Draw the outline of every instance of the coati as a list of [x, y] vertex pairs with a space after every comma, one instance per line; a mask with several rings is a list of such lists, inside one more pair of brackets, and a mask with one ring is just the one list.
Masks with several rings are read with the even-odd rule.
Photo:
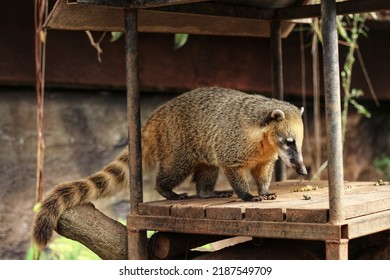
[[[293, 167], [297, 173], [305, 175], [307, 172], [303, 162], [301, 151], [303, 136], [302, 111], [289, 103], [256, 95], [250, 95], [236, 90], [212, 87], [197, 89], [183, 94], [160, 106], [150, 117], [142, 128], [141, 139], [144, 170], [150, 168], [158, 163], [158, 171], [156, 179], [156, 190], [166, 199], [186, 199], [188, 194], [177, 194], [172, 190], [191, 174], [196, 186], [197, 196], [202, 198], [232, 196], [232, 191], [218, 192], [214, 190], [220, 168], [222, 169], [237, 196], [245, 201], [259, 201], [263, 199], [274, 199], [275, 195], [268, 192], [272, 176], [274, 163], [278, 156], [289, 166]], [[79, 204], [83, 204], [99, 198], [106, 197], [127, 188], [129, 183], [128, 158], [127, 147], [115, 160], [96, 173], [81, 180], [59, 184], [53, 188], [43, 201], [34, 221], [33, 232], [34, 242], [40, 247], [45, 246], [50, 239], [60, 216], [67, 209]], [[258, 188], [258, 196], [251, 195], [247, 178], [249, 171], [255, 180]]]

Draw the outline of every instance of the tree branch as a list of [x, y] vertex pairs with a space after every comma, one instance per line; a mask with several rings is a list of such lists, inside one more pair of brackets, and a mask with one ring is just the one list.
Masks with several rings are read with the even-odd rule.
[[125, 226], [118, 222], [108, 217], [95, 208], [91, 203], [87, 205], [77, 206], [73, 208], [66, 210], [59, 219], [56, 231], [61, 235], [81, 243], [90, 249], [103, 259], [109, 259], [113, 260], [118, 259], [127, 259], [127, 230]]

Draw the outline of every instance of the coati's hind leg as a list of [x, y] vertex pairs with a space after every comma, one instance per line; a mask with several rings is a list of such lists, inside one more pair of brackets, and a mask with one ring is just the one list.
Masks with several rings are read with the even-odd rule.
[[199, 164], [195, 166], [192, 181], [196, 183], [197, 197], [203, 198], [224, 197], [230, 197], [234, 194], [232, 190], [222, 191], [215, 191], [215, 187], [218, 177], [219, 167], [211, 165], [203, 164]]
[[188, 194], [184, 193], [178, 194], [172, 191], [172, 189], [180, 185], [190, 174], [192, 170], [191, 166], [187, 164], [182, 164], [178, 163], [172, 166], [164, 166], [164, 162], [161, 162], [156, 179], [156, 189], [161, 195], [167, 199], [174, 200], [179, 200], [188, 198]]
[[273, 163], [272, 161], [265, 164], [259, 164], [252, 169], [251, 170], [251, 174], [255, 180], [257, 185], [258, 192], [260, 197], [267, 200], [273, 200], [277, 197], [276, 193], [270, 193], [269, 190], [269, 186], [271, 182], [273, 173], [274, 161]]

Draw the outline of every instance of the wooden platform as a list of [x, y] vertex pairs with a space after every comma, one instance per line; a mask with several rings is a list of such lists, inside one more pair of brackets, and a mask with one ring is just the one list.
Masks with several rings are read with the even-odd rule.
[[345, 182], [345, 203], [346, 219], [344, 224], [333, 225], [329, 223], [329, 205], [327, 181], [312, 182], [306, 181], [287, 181], [273, 184], [269, 190], [277, 193], [277, 200], [257, 202], [244, 202], [237, 198], [193, 199], [178, 201], [166, 200], [142, 203], [138, 207], [139, 215], [133, 215], [129, 217], [129, 228], [173, 232], [208, 234], [216, 234], [234, 236], [249, 236], [279, 238], [288, 238], [312, 240], [332, 240], [351, 239], [384, 230], [390, 229], [390, 186], [387, 181], [383, 185], [375, 182]]

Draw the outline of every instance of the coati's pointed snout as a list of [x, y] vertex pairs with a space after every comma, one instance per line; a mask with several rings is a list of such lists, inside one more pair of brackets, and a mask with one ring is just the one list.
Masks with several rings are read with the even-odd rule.
[[307, 175], [308, 173], [306, 168], [303, 162], [303, 158], [301, 153], [300, 153], [295, 145], [295, 141], [288, 141], [286, 142], [291, 144], [282, 144], [280, 148], [279, 146], [278, 152], [279, 156], [287, 165], [295, 170], [297, 174], [303, 175]]
[[307, 175], [308, 173], [306, 167], [302, 164], [300, 165], [294, 166], [294, 168], [297, 174], [303, 175]]
[[[295, 154], [294, 156], [289, 158], [290, 166], [295, 170], [297, 174], [303, 175], [307, 175], [308, 173], [306, 168], [303, 162], [302, 155], [300, 154]], [[292, 154], [294, 154], [293, 152]]]
[[[295, 157], [289, 158], [281, 157], [284, 162], [290, 167], [291, 167], [295, 170], [297, 174], [303, 175], [307, 175], [308, 173], [306, 168], [303, 162], [303, 161], [295, 159], [297, 158]], [[301, 156], [298, 158], [302, 158]]]

